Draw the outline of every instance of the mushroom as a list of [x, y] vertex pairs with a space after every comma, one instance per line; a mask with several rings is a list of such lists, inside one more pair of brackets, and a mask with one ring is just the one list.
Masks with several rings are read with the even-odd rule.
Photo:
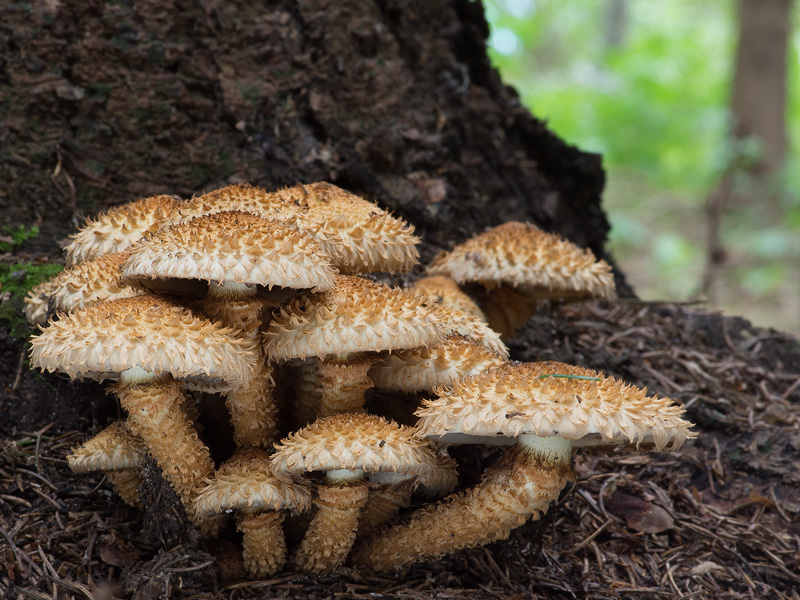
[[54, 321], [31, 341], [31, 365], [46, 371], [61, 371], [73, 378], [111, 379], [117, 381], [110, 387], [128, 414], [127, 426], [132, 433], [141, 439], [182, 501], [190, 519], [207, 532], [214, 528], [213, 524], [204, 524], [196, 518], [193, 501], [203, 480], [211, 475], [213, 468], [208, 449], [200, 441], [182, 406], [185, 400], [179, 379], [197, 389], [216, 390], [238, 385], [252, 378], [256, 348], [254, 341], [235, 336], [233, 330], [198, 316], [182, 306], [156, 296], [144, 295], [130, 298], [97, 303]]
[[143, 288], [120, 280], [120, 268], [129, 255], [128, 250], [104, 255], [68, 266], [56, 276], [40, 284], [29, 291], [25, 300], [26, 305], [24, 312], [27, 321], [32, 324], [44, 325], [50, 313], [56, 311], [68, 312], [100, 301], [130, 297], [146, 293]]
[[237, 511], [237, 528], [243, 535], [243, 556], [245, 568], [252, 577], [266, 577], [277, 573], [285, 564], [286, 546], [282, 528], [285, 510], [300, 512], [310, 509], [310, 493], [305, 487], [279, 480], [273, 476], [269, 469], [269, 456], [265, 451], [255, 448], [245, 448], [239, 450], [219, 468], [214, 477], [200, 493], [195, 501], [196, 511], [200, 516], [225, 511]]
[[469, 295], [464, 292], [452, 278], [445, 276], [432, 276], [419, 279], [410, 286], [419, 293], [431, 298], [444, 306], [455, 308], [472, 315], [481, 321], [487, 322], [486, 316]]
[[[268, 299], [274, 293], [273, 289], [325, 291], [333, 285], [335, 272], [313, 238], [283, 224], [240, 211], [228, 211], [197, 217], [161, 230], [138, 243], [122, 268], [123, 276], [140, 284], [161, 289], [180, 290], [187, 284], [208, 282], [208, 292], [201, 304], [203, 313], [241, 331], [244, 335], [259, 342], [264, 312], [276, 304]], [[277, 438], [277, 411], [273, 397], [272, 369], [259, 353], [254, 359], [260, 367], [251, 380], [227, 393], [226, 399], [237, 445], [241, 447], [269, 447]]]
[[318, 294], [305, 294], [293, 300], [271, 322], [265, 334], [264, 343], [268, 358], [275, 360], [285, 360], [312, 356], [319, 357], [318, 371], [321, 388], [319, 415], [324, 416], [346, 412], [363, 412], [364, 392], [373, 385], [367, 373], [376, 359], [364, 353], [388, 351], [431, 344], [439, 341], [442, 325], [433, 307], [423, 298], [407, 290], [398, 289], [360, 277], [339, 275], [332, 290]]
[[696, 434], [689, 431], [690, 423], [682, 419], [683, 409], [667, 398], [646, 395], [646, 391], [591, 370], [555, 362], [508, 364], [456, 382], [452, 388], [437, 390], [439, 399], [427, 401], [417, 414], [421, 417], [417, 428], [420, 435], [449, 443], [515, 444], [484, 475], [482, 481], [472, 489], [454, 495], [433, 506], [414, 513], [410, 521], [371, 538], [355, 553], [354, 560], [379, 571], [392, 570], [425, 558], [437, 558], [458, 549], [472, 547], [505, 538], [530, 517], [546, 512], [550, 503], [557, 499], [566, 483], [574, 479], [571, 464], [572, 448], [584, 446], [631, 446], [675, 449]]
[[245, 184], [232, 185], [189, 200], [181, 208], [179, 220], [222, 211], [237, 210], [246, 211], [270, 219], [285, 222], [309, 234], [319, 242], [324, 253], [329, 256], [333, 265], [342, 272], [351, 274], [378, 271], [401, 272], [409, 270], [418, 260], [417, 246], [419, 239], [413, 235], [413, 227], [374, 204], [327, 183], [322, 182], [306, 185], [301, 184], [273, 192]]
[[544, 300], [570, 301], [591, 298], [612, 298], [616, 296], [614, 281], [610, 266], [604, 260], [597, 260], [590, 250], [582, 249], [554, 234], [546, 233], [530, 223], [510, 222], [491, 229], [456, 246], [452, 251], [440, 253], [427, 269], [427, 274], [448, 276], [460, 284], [472, 284], [469, 291], [481, 297], [481, 306], [491, 327], [508, 337], [533, 314], [536, 301]]
[[171, 217], [175, 215], [182, 202], [177, 196], [159, 195], [126, 203], [112, 208], [93, 219], [88, 219], [84, 225], [77, 233], [70, 236], [73, 240], [65, 249], [67, 264], [73, 264], [83, 262], [105, 254], [123, 251], [143, 236], [156, 230]]
[[72, 472], [79, 473], [102, 471], [108, 480], [113, 484], [123, 501], [130, 506], [140, 507], [138, 488], [141, 483], [141, 473], [146, 456], [146, 449], [140, 439], [130, 433], [123, 421], [117, 421], [81, 445], [72, 449], [71, 453], [66, 457]]
[[304, 572], [319, 572], [334, 569], [343, 563], [355, 539], [359, 515], [368, 498], [367, 478], [382, 471], [430, 480], [443, 487], [450, 484], [454, 475], [452, 464], [444, 464], [426, 442], [415, 435], [413, 429], [401, 426], [376, 416], [361, 414], [341, 414], [320, 419], [287, 437], [278, 444], [271, 461], [271, 470], [276, 477], [289, 481], [291, 477], [311, 472], [323, 473], [324, 477], [317, 487], [318, 499], [314, 501], [317, 511], [294, 559], [295, 564]]
[[450, 336], [442, 342], [431, 347], [412, 348], [391, 353], [373, 366], [368, 373], [376, 388], [407, 393], [430, 391], [440, 385], [452, 385], [455, 381], [505, 363], [506, 359], [477, 342], [462, 336]]

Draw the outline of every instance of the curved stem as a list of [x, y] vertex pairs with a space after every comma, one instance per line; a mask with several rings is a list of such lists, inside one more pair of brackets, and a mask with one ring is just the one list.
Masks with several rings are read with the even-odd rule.
[[172, 380], [143, 383], [130, 383], [122, 380], [111, 387], [119, 399], [122, 407], [128, 414], [127, 426], [133, 434], [139, 436], [162, 471], [164, 477], [178, 494], [189, 518], [205, 533], [212, 534], [219, 519], [205, 520], [199, 518], [194, 509], [194, 500], [207, 478], [211, 478], [213, 465], [208, 448], [200, 441], [193, 425], [183, 410], [184, 396], [178, 383]]
[[468, 548], [507, 538], [511, 531], [523, 524], [531, 517], [546, 512], [550, 503], [557, 499], [562, 488], [573, 478], [569, 442], [556, 438], [563, 442], [560, 449], [540, 451], [519, 443], [512, 447], [486, 473], [482, 481], [471, 490], [452, 495], [436, 505], [416, 512], [408, 523], [380, 533], [368, 540], [355, 552], [354, 561], [368, 566], [377, 571], [393, 570], [422, 559], [435, 559], [462, 548]]
[[226, 404], [230, 417], [230, 421], [234, 431], [234, 442], [238, 448], [271, 448], [278, 436], [277, 414], [278, 410], [273, 394], [274, 383], [272, 377], [273, 370], [272, 366], [264, 364], [262, 359], [261, 367], [253, 379], [241, 386], [233, 389], [226, 394]]
[[360, 511], [367, 501], [368, 487], [363, 484], [344, 486], [320, 485], [318, 489], [319, 498], [314, 501], [317, 511], [293, 560], [297, 567], [304, 572], [320, 572], [333, 570], [345, 561], [355, 539]]
[[279, 571], [284, 566], [286, 555], [286, 545], [282, 525], [285, 515], [276, 511], [265, 511], [254, 513], [240, 512], [237, 522], [237, 528], [243, 535], [243, 558], [245, 567], [251, 577], [261, 578], [273, 575]]

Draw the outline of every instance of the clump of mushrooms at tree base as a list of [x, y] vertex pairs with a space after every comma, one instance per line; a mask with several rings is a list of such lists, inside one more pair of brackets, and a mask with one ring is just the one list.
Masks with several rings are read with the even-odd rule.
[[[694, 436], [679, 404], [595, 371], [555, 362], [525, 363], [511, 362], [504, 342], [536, 309], [537, 302], [569, 302], [616, 297], [610, 266], [587, 251], [527, 223], [505, 223], [440, 254], [409, 288], [390, 287], [369, 274], [407, 274], [419, 261], [413, 227], [370, 202], [325, 182], [271, 191], [237, 184], [186, 200], [160, 195], [118, 206], [87, 222], [67, 248], [67, 269], [29, 293], [25, 314], [41, 331], [32, 339], [31, 364], [42, 370], [114, 383], [110, 388], [127, 416], [73, 450], [68, 462], [75, 472], [103, 471], [126, 503], [140, 506], [137, 488], [146, 459], [154, 460], [180, 500], [188, 520], [209, 540], [222, 537], [237, 542], [248, 576], [261, 579], [288, 568], [325, 573], [347, 564], [385, 571], [507, 537], [512, 529], [545, 513], [573, 477], [572, 453], [582, 446], [625, 446], [637, 449], [676, 449]], [[447, 453], [450, 444], [500, 445], [509, 447], [472, 489], [460, 489], [456, 462]], [[298, 542], [284, 537], [285, 520], [305, 529]], [[430, 397], [409, 410], [411, 393]], [[213, 425], [225, 413], [230, 424]], [[226, 430], [231, 440], [218, 443]]]

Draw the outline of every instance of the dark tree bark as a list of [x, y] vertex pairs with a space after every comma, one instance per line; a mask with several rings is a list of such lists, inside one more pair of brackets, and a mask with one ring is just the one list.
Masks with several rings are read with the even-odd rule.
[[568, 147], [527, 111], [490, 65], [484, 48], [488, 30], [481, 4], [467, 0], [400, 1], [342, 0], [330, 1], [286, 0], [275, 3], [172, 0], [120, 3], [67, 1], [62, 3], [7, 4], [0, 8], [1, 35], [0, 104], [5, 117], [1, 131], [3, 202], [7, 208], [4, 224], [37, 222], [56, 239], [64, 235], [72, 217], [92, 214], [108, 205], [155, 193], [193, 194], [239, 180], [271, 188], [301, 181], [329, 180], [391, 208], [416, 224], [428, 243], [423, 258], [488, 226], [512, 219], [531, 220], [605, 256], [604, 243], [609, 227], [599, 202], [605, 179], [599, 156]]
[[773, 172], [781, 166], [785, 158], [787, 145], [786, 114], [788, 41], [791, 24], [790, 16], [792, 0], [740, 0], [738, 13], [739, 35], [735, 66], [733, 90], [731, 106], [733, 115], [734, 135], [738, 138], [752, 137], [760, 141], [762, 153], [755, 167], [755, 173], [765, 174]]

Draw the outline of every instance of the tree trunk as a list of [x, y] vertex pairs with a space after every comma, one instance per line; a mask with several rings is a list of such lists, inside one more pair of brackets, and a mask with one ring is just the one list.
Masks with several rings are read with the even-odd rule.
[[755, 165], [754, 172], [762, 175], [774, 172], [782, 165], [786, 155], [787, 137], [786, 125], [787, 67], [788, 42], [791, 25], [790, 17], [792, 0], [740, 0], [738, 17], [739, 27], [739, 39], [736, 57], [732, 102], [734, 135], [739, 139], [751, 137], [759, 141], [761, 152]]
[[9, 109], [0, 139], [4, 151], [0, 179], [6, 183], [0, 201], [18, 210], [5, 213], [3, 225], [36, 223], [55, 240], [69, 232], [72, 216], [90, 215], [109, 205], [160, 192], [187, 196], [241, 180], [271, 189], [298, 182], [329, 181], [374, 200], [416, 224], [426, 241], [423, 260], [480, 230], [513, 219], [533, 221], [605, 256], [604, 243], [609, 227], [599, 202], [605, 179], [599, 155], [582, 152], [562, 142], [520, 104], [517, 93], [502, 84], [484, 51], [488, 30], [481, 4], [467, 0], [286, 0], [274, 3], [210, 0], [146, 0], [133, 3], [69, 0], [35, 3], [31, 13], [21, 4], [0, 6], [1, 55], [0, 105]]

